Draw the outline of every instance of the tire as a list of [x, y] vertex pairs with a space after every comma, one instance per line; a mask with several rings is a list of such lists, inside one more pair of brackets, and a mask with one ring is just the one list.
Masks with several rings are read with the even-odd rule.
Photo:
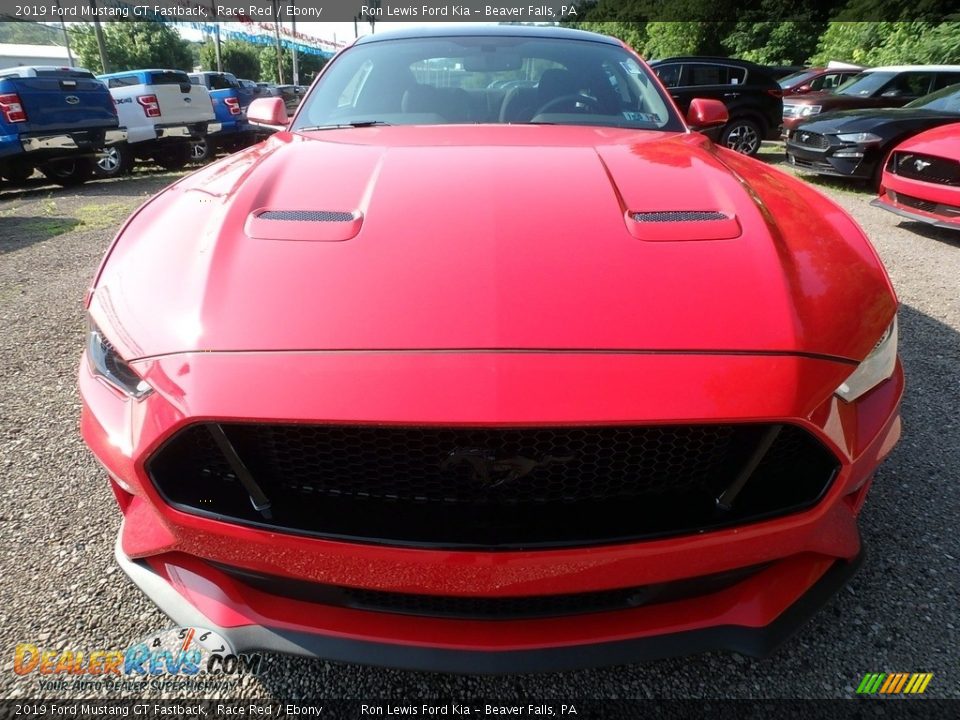
[[763, 135], [761, 127], [756, 121], [746, 118], [735, 118], [727, 123], [723, 130], [720, 140], [721, 144], [731, 150], [750, 156], [755, 156], [761, 147]]
[[1, 168], [0, 174], [5, 179], [14, 184], [20, 184], [24, 182], [32, 176], [35, 168], [31, 165], [27, 165], [20, 163], [12, 163]]
[[94, 173], [97, 177], [109, 178], [118, 177], [127, 174], [132, 171], [134, 160], [133, 154], [129, 147], [126, 143], [117, 143], [106, 148], [102, 157], [95, 162]]
[[40, 170], [47, 178], [64, 187], [72, 187], [82, 184], [92, 177], [95, 164], [94, 159], [85, 157], [75, 159], [55, 161], [43, 165]]
[[154, 155], [154, 161], [164, 169], [173, 171], [182, 169], [191, 161], [191, 148], [189, 143], [183, 143], [169, 147]]
[[207, 138], [202, 138], [190, 143], [190, 161], [195, 164], [204, 164], [212, 158], [215, 152], [213, 145]]

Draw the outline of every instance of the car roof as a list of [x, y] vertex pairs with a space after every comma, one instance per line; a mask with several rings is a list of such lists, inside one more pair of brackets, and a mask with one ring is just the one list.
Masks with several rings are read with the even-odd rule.
[[620, 42], [612, 37], [596, 33], [571, 28], [509, 25], [502, 26], [490, 25], [492, 26], [467, 24], [458, 26], [423, 26], [368, 35], [359, 38], [355, 44], [365, 44], [400, 39], [418, 39], [453, 37], [522, 37], [590, 41], [620, 46]]
[[138, 69], [109, 73], [98, 75], [98, 79], [112, 78], [142, 73], [162, 73], [173, 72], [186, 74], [186, 71], [169, 68], [149, 68], [145, 69]]
[[884, 66], [865, 69], [863, 72], [867, 73], [884, 71], [889, 72], [918, 71], [939, 71], [960, 72], [960, 65], [894, 65], [892, 66]]
[[82, 67], [74, 67], [47, 65], [31, 65], [29, 66], [18, 66], [2, 69], [0, 72], [5, 76], [10, 76], [31, 77], [40, 72], [53, 72], [60, 71], [67, 72], [88, 73], [92, 72]]
[[764, 71], [769, 71], [769, 68], [750, 61], [732, 58], [717, 56], [674, 56], [676, 57], [662, 58], [650, 62], [651, 67], [668, 62], [698, 62], [707, 64], [714, 63], [736, 66]]

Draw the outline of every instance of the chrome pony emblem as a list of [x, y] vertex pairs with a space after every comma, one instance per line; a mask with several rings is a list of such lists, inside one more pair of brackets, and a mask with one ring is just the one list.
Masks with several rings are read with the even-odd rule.
[[479, 448], [456, 448], [450, 452], [441, 464], [441, 469], [446, 470], [455, 465], [466, 463], [470, 466], [471, 479], [492, 489], [525, 476], [537, 468], [549, 465], [564, 464], [573, 460], [573, 456], [559, 457], [548, 455], [539, 460], [518, 456], [507, 458], [499, 458], [490, 452]]

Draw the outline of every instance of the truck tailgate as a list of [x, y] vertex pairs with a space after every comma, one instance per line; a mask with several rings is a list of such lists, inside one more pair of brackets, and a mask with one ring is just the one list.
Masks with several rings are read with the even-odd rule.
[[39, 132], [104, 128], [114, 128], [118, 126], [117, 114], [110, 93], [102, 83], [91, 76], [85, 77], [63, 71], [29, 77], [6, 76], [0, 82], [2, 92], [16, 92], [26, 113], [26, 122], [18, 124], [19, 132]]
[[213, 108], [207, 90], [201, 86], [191, 85], [188, 76], [184, 73], [176, 71], [158, 71], [152, 73], [149, 88], [157, 97], [161, 114], [157, 121], [159, 125], [178, 123], [188, 124], [214, 120]]

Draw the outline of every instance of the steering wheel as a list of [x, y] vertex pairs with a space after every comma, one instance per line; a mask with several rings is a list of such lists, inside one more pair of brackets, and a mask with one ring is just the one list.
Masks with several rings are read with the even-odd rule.
[[548, 110], [564, 103], [581, 103], [587, 106], [588, 109], [598, 113], [600, 109], [598, 99], [588, 95], [578, 93], [576, 94], [566, 94], [553, 99], [545, 103], [534, 112], [534, 117], [544, 113]]

